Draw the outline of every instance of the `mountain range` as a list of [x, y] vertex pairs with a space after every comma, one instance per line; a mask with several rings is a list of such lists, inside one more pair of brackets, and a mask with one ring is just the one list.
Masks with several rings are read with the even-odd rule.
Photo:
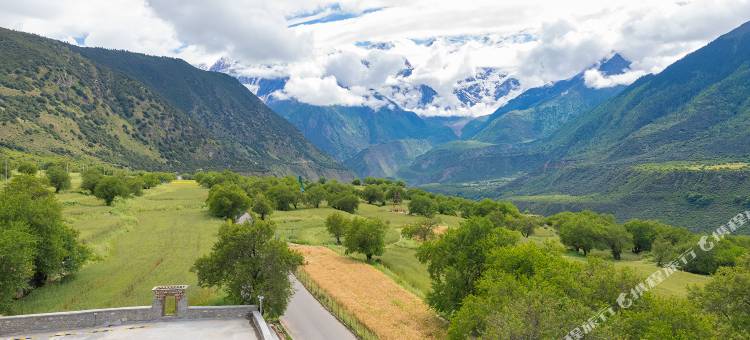
[[[569, 209], [592, 209], [613, 212], [620, 218], [655, 218], [698, 230], [722, 223], [725, 218], [743, 209], [750, 186], [750, 171], [746, 163], [750, 160], [750, 105], [747, 94], [750, 89], [750, 23], [746, 23], [686, 56], [657, 74], [642, 77], [612, 97], [570, 119], [554, 132], [526, 143], [498, 144], [474, 141], [470, 144], [435, 149], [418, 158], [403, 175], [413, 181], [454, 183], [449, 190], [458, 190], [472, 196], [470, 187], [456, 182], [497, 180], [494, 188], [478, 195], [509, 198], [534, 211], [546, 213]], [[479, 132], [474, 138], [497, 141], [480, 137], [492, 135]]]
[[630, 61], [616, 52], [569, 78], [521, 91], [522, 83], [496, 68], [478, 68], [473, 75], [457, 81], [451, 88], [461, 106], [501, 103], [492, 114], [472, 119], [465, 117], [428, 117], [417, 114], [439, 99], [431, 86], [408, 81], [413, 71], [407, 59], [388, 87], [367, 90], [366, 98], [379, 105], [312, 105], [284, 94], [288, 79], [248, 77], [235, 72], [233, 61], [222, 59], [204, 71], [178, 59], [112, 50], [79, 47], [29, 34], [0, 28], [0, 148], [29, 153], [95, 160], [138, 169], [190, 170], [227, 168], [248, 173], [297, 174], [312, 178], [323, 176], [344, 179], [368, 176], [400, 178], [429, 189], [472, 197], [488, 197], [512, 200], [526, 210], [548, 214], [563, 210], [591, 209], [615, 213], [618, 218], [653, 218], [699, 230], [720, 222], [750, 202], [750, 70], [750, 23], [746, 23], [670, 65], [658, 74], [646, 75], [628, 85], [590, 83], [591, 71], [608, 78], [630, 73]]
[[259, 99], [232, 77], [219, 73], [200, 70], [179, 59], [151, 56], [123, 51], [78, 47], [30, 34], [0, 28], [0, 143], [1, 147], [29, 153], [98, 160], [116, 165], [142, 169], [185, 170], [226, 168], [249, 173], [298, 174], [314, 178], [321, 176], [351, 179], [351, 172], [307, 141], [297, 129], [264, 105]]

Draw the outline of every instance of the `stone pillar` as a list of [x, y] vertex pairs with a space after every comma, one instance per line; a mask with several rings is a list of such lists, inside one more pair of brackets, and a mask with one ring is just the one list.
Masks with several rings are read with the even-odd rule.
[[180, 296], [176, 296], [176, 316], [181, 317], [187, 317], [188, 313], [188, 301], [187, 297], [183, 294]]
[[155, 292], [154, 291], [154, 296], [152, 300], [152, 303], [151, 312], [154, 318], [158, 318], [157, 319], [162, 317], [164, 313], [164, 297], [158, 295], [161, 295]]

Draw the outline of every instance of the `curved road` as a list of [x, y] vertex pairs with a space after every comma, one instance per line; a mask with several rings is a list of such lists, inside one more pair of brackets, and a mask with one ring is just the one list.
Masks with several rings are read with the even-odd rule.
[[294, 276], [291, 277], [295, 291], [289, 303], [285, 313], [280, 319], [284, 326], [294, 340], [356, 340], [356, 338], [341, 322], [328, 312]]

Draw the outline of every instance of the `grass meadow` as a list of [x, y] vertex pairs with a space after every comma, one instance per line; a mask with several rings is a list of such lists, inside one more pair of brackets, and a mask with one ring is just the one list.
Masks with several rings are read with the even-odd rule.
[[[209, 252], [222, 221], [208, 215], [205, 205], [208, 190], [191, 181], [176, 181], [145, 191], [143, 196], [125, 200], [118, 200], [109, 208], [100, 200], [77, 191], [81, 178], [74, 173], [72, 189], [57, 195], [63, 206], [66, 221], [80, 232], [82, 240], [94, 250], [96, 258], [73, 276], [33, 291], [14, 305], [14, 313], [21, 314], [151, 304], [151, 287], [162, 284], [191, 284], [188, 295], [191, 305], [221, 304], [223, 300], [221, 291], [197, 287], [195, 274], [189, 271], [195, 259]], [[419, 217], [393, 211], [392, 205], [379, 206], [362, 203], [356, 215], [383, 219], [389, 226], [386, 236], [386, 251], [373, 266], [408, 290], [423, 299], [430, 290], [430, 280], [425, 266], [415, 258], [418, 242], [400, 237], [400, 228], [406, 224], [418, 221]], [[292, 243], [325, 246], [343, 256], [344, 251], [325, 230], [324, 220], [334, 209], [324, 207], [316, 209], [307, 208], [291, 211], [276, 211], [270, 216], [277, 224], [279, 237]], [[661, 294], [686, 296], [688, 285], [707, 283], [710, 277], [679, 272], [656, 289]], [[645, 276], [658, 269], [654, 264], [641, 257], [627, 254], [624, 260], [616, 262], [616, 266], [628, 267]], [[527, 241], [542, 243], [549, 241], [559, 242], [556, 233], [548, 228], [539, 228]], [[448, 228], [456, 228], [462, 219], [454, 216], [439, 216], [442, 225]], [[584, 260], [579, 254], [567, 253], [572, 260]], [[364, 256], [348, 255], [351, 259], [364, 262]], [[608, 252], [596, 251], [593, 255], [607, 258]]]
[[140, 305], [151, 305], [151, 288], [156, 285], [182, 283], [191, 285], [188, 296], [191, 305], [221, 304], [221, 294], [213, 290], [196, 287], [197, 278], [189, 270], [196, 258], [209, 252], [222, 221], [208, 216], [203, 205], [208, 191], [191, 181], [177, 181], [144, 191], [144, 196], [126, 200], [117, 200], [112, 207], [105, 206], [101, 200], [77, 192], [77, 175], [74, 179], [74, 189], [58, 196], [64, 207], [64, 215], [67, 222], [81, 233], [81, 239], [95, 251], [96, 258], [73, 276], [62, 281], [36, 289], [15, 304], [14, 313], [20, 314]]

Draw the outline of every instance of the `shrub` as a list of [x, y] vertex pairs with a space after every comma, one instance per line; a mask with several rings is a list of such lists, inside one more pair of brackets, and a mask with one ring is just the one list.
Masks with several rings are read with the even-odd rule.
[[142, 196], [143, 194], [143, 190], [145, 185], [143, 179], [140, 177], [129, 177], [124, 180], [130, 194], [134, 196]]
[[424, 218], [418, 222], [404, 226], [401, 231], [401, 232], [404, 237], [411, 238], [417, 237], [419, 239], [423, 241], [430, 239], [434, 236], [434, 229], [439, 225], [439, 220], [432, 218]]
[[333, 199], [331, 203], [331, 207], [335, 209], [345, 211], [350, 213], [354, 213], [358, 209], [359, 199], [356, 195], [349, 193], [345, 193]]
[[370, 204], [377, 202], [385, 203], [385, 194], [379, 186], [375, 185], [367, 185], [362, 192], [362, 197]]
[[35, 175], [38, 171], [38, 167], [35, 163], [29, 162], [23, 162], [17, 167], [17, 171], [23, 174], [31, 175]]
[[127, 186], [121, 177], [117, 176], [104, 176], [97, 184], [94, 191], [94, 195], [98, 198], [103, 199], [108, 206], [111, 206], [116, 197], [127, 197], [130, 192]]
[[82, 180], [81, 187], [82, 190], [86, 190], [93, 194], [96, 186], [99, 181], [103, 176], [100, 170], [94, 169], [89, 169], [84, 172], [82, 176]]
[[427, 217], [431, 217], [435, 215], [437, 211], [437, 207], [433, 199], [426, 196], [421, 195], [417, 195], [413, 197], [408, 206], [410, 214], [414, 214], [421, 215]]

